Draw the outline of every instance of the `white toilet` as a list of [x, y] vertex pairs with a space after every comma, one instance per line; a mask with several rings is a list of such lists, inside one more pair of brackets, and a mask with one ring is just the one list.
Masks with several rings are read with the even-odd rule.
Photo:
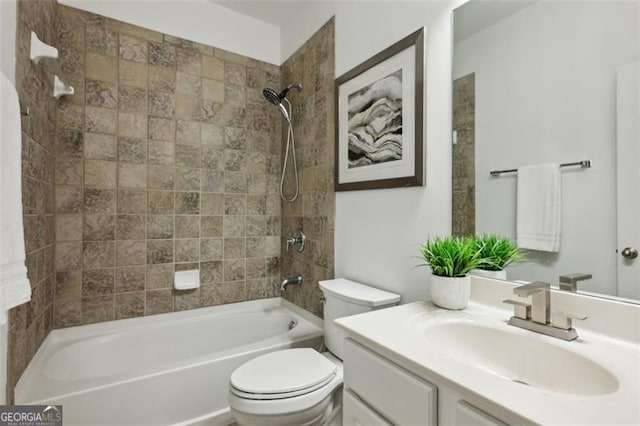
[[396, 305], [400, 299], [399, 295], [344, 279], [336, 279], [318, 282], [325, 298], [324, 313], [324, 334], [326, 347], [330, 352], [321, 353], [309, 348], [286, 349], [269, 353], [252, 359], [235, 370], [231, 375], [229, 399], [232, 414], [239, 425], [243, 426], [256, 425], [264, 426], [305, 425], [317, 425], [325, 423], [335, 407], [341, 406], [341, 392], [343, 380], [342, 360], [344, 334], [332, 321], [338, 318], [348, 316]]

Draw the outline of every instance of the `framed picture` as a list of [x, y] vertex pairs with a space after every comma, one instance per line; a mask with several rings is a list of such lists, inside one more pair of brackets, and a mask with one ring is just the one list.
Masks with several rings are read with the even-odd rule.
[[374, 56], [336, 79], [336, 138], [335, 191], [342, 191], [417, 186], [422, 186], [424, 178], [423, 139], [424, 44], [424, 27]]

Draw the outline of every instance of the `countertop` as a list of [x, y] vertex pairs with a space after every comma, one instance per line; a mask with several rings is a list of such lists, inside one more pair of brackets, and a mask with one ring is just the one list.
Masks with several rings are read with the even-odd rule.
[[[507, 325], [509, 311], [473, 302], [464, 311], [451, 311], [439, 308], [428, 302], [415, 302], [407, 304], [339, 319], [335, 321], [348, 336], [425, 379], [437, 380], [464, 394], [469, 394], [498, 412], [508, 413], [510, 418], [538, 424], [640, 424], [640, 346], [637, 342], [608, 337], [589, 330], [581, 330], [576, 323], [580, 337], [571, 343]], [[484, 321], [493, 326], [535, 339], [541, 339], [549, 343], [574, 352], [589, 359], [610, 371], [620, 381], [616, 391], [600, 395], [577, 395], [544, 390], [515, 383], [478, 367], [451, 357], [430, 344], [423, 336], [426, 322], [434, 319], [448, 321]]]

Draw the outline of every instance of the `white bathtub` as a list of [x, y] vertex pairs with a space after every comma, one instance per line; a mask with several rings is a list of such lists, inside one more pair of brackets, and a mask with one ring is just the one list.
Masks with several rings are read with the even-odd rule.
[[[322, 320], [280, 298], [273, 298], [160, 315], [76, 327], [51, 331], [18, 382], [15, 393], [16, 404], [63, 404], [64, 424], [156, 425], [161, 424], [197, 425], [224, 425], [232, 422], [227, 402], [229, 375], [239, 365], [260, 354], [288, 347], [319, 347], [322, 335]], [[290, 321], [296, 321], [297, 325], [289, 331]]]

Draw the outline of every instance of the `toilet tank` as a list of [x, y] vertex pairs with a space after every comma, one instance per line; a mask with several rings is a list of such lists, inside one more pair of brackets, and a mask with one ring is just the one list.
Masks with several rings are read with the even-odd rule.
[[400, 299], [399, 295], [345, 279], [336, 279], [318, 282], [325, 300], [324, 309], [324, 328], [325, 344], [330, 352], [342, 360], [344, 332], [335, 325], [334, 320], [339, 318], [371, 311], [396, 305]]

